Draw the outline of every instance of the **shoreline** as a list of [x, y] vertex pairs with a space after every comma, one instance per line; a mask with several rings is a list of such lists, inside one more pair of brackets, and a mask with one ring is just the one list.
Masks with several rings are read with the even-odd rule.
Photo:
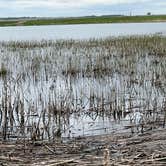
[[151, 23], [166, 22], [166, 15], [153, 15], [149, 16], [110, 16], [108, 17], [104, 16], [86, 17], [65, 18], [31, 18], [27, 19], [19, 18], [11, 19], [13, 18], [1, 18], [0, 21], [0, 27], [13, 26], [32, 26], [51, 25], [69, 25], [88, 24], [99, 24], [118, 23]]
[[14, 143], [10, 142], [0, 142], [0, 164], [5, 165], [36, 165], [71, 165], [104, 165], [106, 162], [110, 164], [117, 165], [147, 165], [149, 164], [162, 165], [166, 164], [166, 151], [165, 147], [166, 141], [166, 129], [156, 129], [140, 134], [125, 133], [117, 134], [84, 137], [80, 138], [74, 139], [67, 143], [64, 143], [59, 140], [51, 143], [40, 141], [32, 142], [34, 141], [25, 141], [21, 139]]

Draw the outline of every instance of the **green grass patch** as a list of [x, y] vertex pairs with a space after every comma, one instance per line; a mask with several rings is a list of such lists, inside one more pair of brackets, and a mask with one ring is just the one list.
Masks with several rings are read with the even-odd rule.
[[21, 25], [25, 26], [40, 25], [55, 25], [74, 24], [87, 24], [106, 23], [124, 23], [149, 22], [166, 22], [166, 15], [152, 15], [150, 16], [101, 16], [95, 17], [97, 16], [91, 17], [84, 17], [68, 18], [46, 19], [37, 19], [19, 20], [6, 20], [0, 21], [0, 26], [16, 26]]

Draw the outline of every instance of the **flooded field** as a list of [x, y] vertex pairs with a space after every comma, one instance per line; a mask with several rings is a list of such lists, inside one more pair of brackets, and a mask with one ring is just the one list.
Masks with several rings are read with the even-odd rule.
[[55, 140], [60, 138], [67, 139], [78, 137], [130, 131], [132, 133], [142, 133], [145, 131], [165, 126], [166, 114], [166, 37], [162, 36], [153, 35], [151, 36], [138, 36], [114, 37], [102, 39], [74, 40], [64, 40], [20, 41], [0, 42], [0, 135], [0, 139], [5, 140], [14, 140], [20, 138], [35, 140]]

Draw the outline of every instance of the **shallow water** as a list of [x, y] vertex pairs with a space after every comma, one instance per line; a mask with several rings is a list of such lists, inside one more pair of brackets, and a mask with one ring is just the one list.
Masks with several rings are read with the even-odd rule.
[[[9, 133], [18, 136], [23, 135], [22, 130], [26, 133], [26, 137], [30, 138], [32, 133], [38, 128], [43, 135], [44, 139], [52, 139], [59, 128], [62, 133], [62, 137], [72, 137], [92, 135], [105, 134], [118, 131], [123, 132], [125, 126], [136, 125], [140, 123], [146, 123], [160, 120], [160, 114], [164, 106], [163, 102], [165, 98], [165, 86], [166, 60], [164, 56], [166, 50], [163, 46], [165, 39], [158, 37], [152, 37], [149, 39], [145, 37], [141, 39], [134, 39], [135, 45], [132, 38], [117, 40], [119, 39], [109, 40], [105, 42], [93, 40], [88, 42], [82, 41], [61, 41], [54, 43], [42, 45], [37, 46], [30, 43], [1, 43], [0, 50], [0, 67], [5, 66], [8, 72], [7, 77], [0, 76], [0, 103], [2, 111], [0, 109], [0, 129], [3, 130], [4, 114], [5, 109], [7, 106], [8, 116]], [[159, 51], [154, 52], [157, 47]], [[128, 48], [125, 47], [128, 42]]]
[[51, 40], [58, 39], [80, 39], [99, 38], [111, 36], [130, 35], [152, 34], [159, 33], [166, 33], [166, 23], [119, 23], [117, 24], [92, 24], [70, 25], [60, 25], [38, 26], [32, 26], [24, 27], [26, 26], [10, 27], [0, 27], [0, 40], [8, 41], [13, 40], [41, 40], [43, 39], [48, 40], [53, 39]]

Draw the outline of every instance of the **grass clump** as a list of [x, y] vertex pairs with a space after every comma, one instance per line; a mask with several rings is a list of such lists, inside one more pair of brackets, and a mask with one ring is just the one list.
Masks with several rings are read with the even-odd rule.
[[3, 77], [7, 75], [7, 70], [5, 66], [3, 64], [0, 69], [0, 77]]

